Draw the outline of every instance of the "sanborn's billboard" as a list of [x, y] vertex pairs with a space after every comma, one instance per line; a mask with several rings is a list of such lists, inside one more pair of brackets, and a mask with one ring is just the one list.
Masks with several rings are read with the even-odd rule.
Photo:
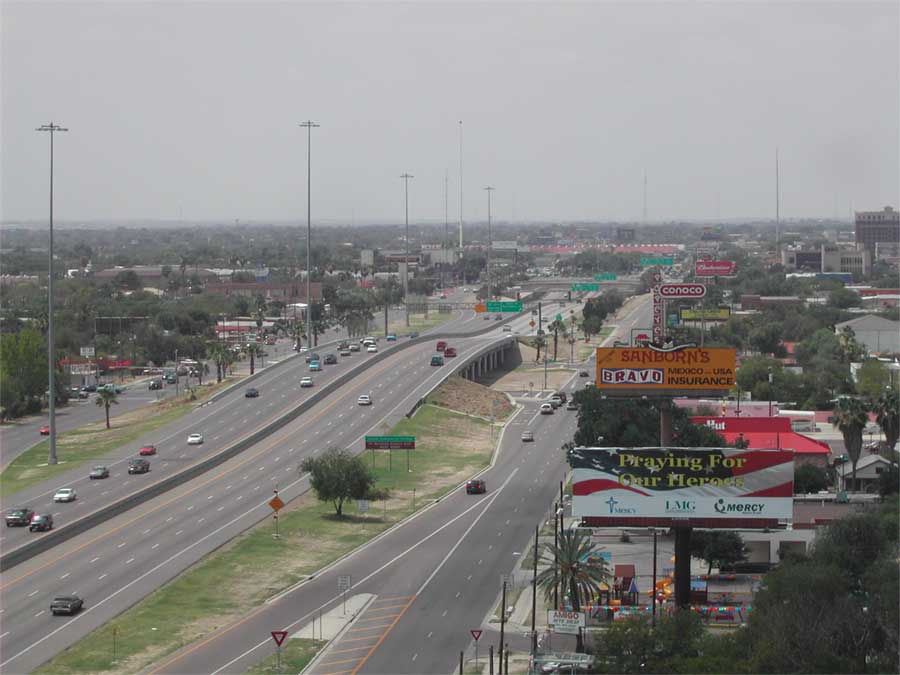
[[704, 348], [688, 347], [679, 349], [663, 350], [647, 347], [617, 348], [598, 348], [596, 354], [596, 386], [606, 393], [668, 395], [691, 394], [701, 391], [729, 390], [735, 386], [736, 350], [728, 348]]
[[740, 450], [732, 448], [576, 448], [571, 452], [569, 461], [573, 471], [572, 513], [590, 526], [670, 526], [681, 523], [704, 527], [772, 527], [793, 517], [793, 452], [781, 450]]

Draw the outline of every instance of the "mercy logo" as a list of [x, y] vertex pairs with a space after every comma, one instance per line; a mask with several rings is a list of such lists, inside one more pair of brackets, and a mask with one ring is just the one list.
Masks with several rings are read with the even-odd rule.
[[753, 503], [730, 503], [726, 504], [724, 499], [720, 499], [715, 503], [714, 508], [718, 513], [724, 514], [739, 513], [737, 514], [748, 513], [760, 513], [765, 509], [765, 504]]
[[604, 503], [608, 504], [610, 514], [614, 513], [614, 508], [617, 503], [619, 503], [618, 501], [613, 498], [615, 497], [611, 497]]
[[638, 510], [634, 508], [622, 508], [615, 506], [620, 503], [620, 502], [613, 497], [611, 497], [604, 502], [609, 506], [609, 513], [612, 515], [626, 515], [635, 514]]

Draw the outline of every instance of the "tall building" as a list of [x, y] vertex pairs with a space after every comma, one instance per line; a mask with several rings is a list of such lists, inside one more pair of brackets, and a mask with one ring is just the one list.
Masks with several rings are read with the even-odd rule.
[[874, 254], [875, 244], [882, 242], [891, 243], [900, 241], [900, 213], [887, 205], [882, 211], [862, 212], [856, 212], [855, 229], [855, 239], [856, 243], [863, 246]]

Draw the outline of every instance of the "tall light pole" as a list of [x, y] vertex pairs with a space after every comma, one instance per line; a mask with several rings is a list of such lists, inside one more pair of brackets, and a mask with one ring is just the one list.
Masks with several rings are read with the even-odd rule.
[[492, 238], [491, 211], [491, 193], [496, 189], [490, 186], [488, 186], [483, 189], [487, 192], [488, 202], [488, 241], [487, 264], [487, 284], [488, 288], [487, 301], [489, 302], [493, 301], [492, 290], [491, 260]]
[[48, 367], [49, 393], [48, 397], [49, 429], [49, 442], [48, 465], [57, 465], [56, 444], [55, 403], [55, 350], [53, 330], [53, 260], [54, 256], [53, 247], [53, 204], [54, 182], [54, 132], [65, 132], [69, 130], [51, 122], [35, 129], [38, 131], [50, 133], [49, 231], [48, 299], [48, 330], [47, 334], [48, 350]]
[[410, 326], [408, 302], [408, 287], [409, 265], [409, 229], [408, 206], [408, 179], [415, 177], [407, 173], [405, 173], [400, 176], [404, 180], [405, 194], [405, 256], [403, 282], [404, 290], [405, 323], [408, 328]]
[[463, 250], [463, 184], [462, 143], [462, 119], [459, 122], [459, 202], [458, 225], [458, 229], [460, 256], [462, 256]]
[[306, 283], [306, 319], [307, 347], [311, 352], [313, 342], [311, 313], [312, 309], [311, 286], [311, 129], [320, 125], [309, 120], [299, 124], [300, 127], [306, 128], [308, 132], [307, 201], [307, 238]]

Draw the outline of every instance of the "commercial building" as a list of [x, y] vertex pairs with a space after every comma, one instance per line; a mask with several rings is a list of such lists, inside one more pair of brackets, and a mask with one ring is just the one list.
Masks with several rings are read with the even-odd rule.
[[832, 244], [824, 244], [817, 248], [786, 248], [781, 251], [781, 262], [786, 271], [790, 272], [843, 273], [852, 274], [858, 277], [867, 276], [871, 271], [872, 251], [861, 246], [839, 246]]
[[874, 254], [876, 243], [883, 242], [893, 243], [900, 242], [900, 213], [889, 206], [885, 206], [882, 211], [856, 212], [855, 227], [855, 239], [856, 243], [868, 249]]
[[[267, 301], [275, 300], [285, 302], [306, 301], [306, 282], [285, 283], [263, 282], [228, 282], [226, 283], [208, 283], [205, 289], [207, 293], [229, 297], [234, 296], [242, 296], [251, 298], [262, 297]], [[314, 282], [309, 285], [313, 303], [322, 299], [322, 283]]]
[[900, 322], [873, 315], [865, 315], [860, 317], [835, 325], [835, 333], [840, 336], [848, 328], [852, 330], [855, 340], [864, 346], [870, 354], [893, 354], [900, 353]]

